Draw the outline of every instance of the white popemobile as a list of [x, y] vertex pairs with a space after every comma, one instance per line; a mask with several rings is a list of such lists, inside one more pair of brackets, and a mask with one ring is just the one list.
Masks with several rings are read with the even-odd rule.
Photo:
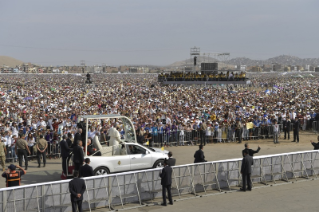
[[[110, 136], [109, 145], [100, 143], [98, 135], [95, 135], [92, 142], [95, 150], [96, 150], [93, 155], [88, 155], [87, 148], [84, 149], [84, 158], [90, 158], [90, 166], [92, 166], [95, 175], [105, 175], [111, 173], [122, 172], [134, 170], [155, 168], [163, 166], [163, 162], [165, 158], [168, 158], [168, 151], [157, 148], [148, 147], [138, 144], [137, 141], [134, 127], [131, 121], [127, 117], [119, 115], [90, 115], [80, 116], [78, 120], [81, 120], [82, 128], [86, 128], [82, 131], [85, 135], [87, 144], [89, 125], [94, 122], [99, 123], [104, 122], [108, 122], [112, 124], [118, 123], [124, 131], [124, 139], [121, 139], [121, 136], [117, 129], [112, 127], [109, 130], [108, 135]], [[72, 158], [71, 156], [67, 162], [67, 172], [73, 172], [72, 167]], [[72, 173], [67, 173], [68, 178], [72, 176]]]

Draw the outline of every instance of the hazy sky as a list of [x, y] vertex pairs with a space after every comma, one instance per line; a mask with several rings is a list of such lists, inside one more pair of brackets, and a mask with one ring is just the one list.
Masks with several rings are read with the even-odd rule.
[[0, 0], [0, 55], [10, 56], [24, 61], [44, 65], [79, 65], [82, 58], [88, 65], [104, 63], [108, 65], [141, 64], [167, 65], [179, 60], [189, 58], [190, 47], [197, 46], [201, 48], [201, 52], [230, 52], [231, 58], [238, 57], [249, 57], [253, 59], [265, 59], [284, 54], [307, 58], [319, 57], [319, 0], [191, 0], [56, 0]]

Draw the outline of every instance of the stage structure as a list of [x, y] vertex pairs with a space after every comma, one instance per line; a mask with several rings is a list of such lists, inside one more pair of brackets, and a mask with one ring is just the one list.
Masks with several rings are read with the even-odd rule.
[[[200, 52], [200, 48], [195, 46], [196, 47], [190, 48], [190, 53], [191, 61], [193, 61], [193, 66], [189, 66], [185, 71], [178, 72], [162, 73], [158, 75], [158, 81], [165, 85], [174, 84], [178, 84], [191, 85], [195, 84], [200, 85], [200, 84], [207, 85], [236, 84], [247, 84], [250, 82], [246, 77], [246, 73], [242, 71], [236, 70], [219, 70], [219, 65], [217, 61], [221, 61], [223, 65], [225, 61], [229, 59], [231, 53], [205, 53], [201, 56]], [[196, 70], [197, 63], [203, 59], [204, 59], [200, 66], [201, 68], [200, 70]], [[217, 60], [212, 63], [210, 62], [211, 56]], [[205, 57], [207, 54], [207, 64], [205, 61]]]

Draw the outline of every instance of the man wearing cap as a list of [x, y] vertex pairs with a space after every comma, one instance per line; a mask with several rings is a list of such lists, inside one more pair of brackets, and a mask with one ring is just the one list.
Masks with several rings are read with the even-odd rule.
[[[20, 186], [18, 185], [20, 185], [21, 177], [21, 176], [26, 174], [26, 171], [18, 165], [16, 166], [12, 164], [9, 167], [8, 165], [8, 170], [2, 174], [2, 177], [6, 178], [6, 187]], [[21, 171], [16, 171], [16, 168], [19, 168], [20, 170]]]
[[48, 142], [44, 139], [42, 134], [41, 133], [40, 138], [36, 145], [37, 151], [38, 168], [40, 168], [41, 160], [40, 162], [41, 156], [42, 154], [43, 162], [43, 167], [45, 167], [46, 161], [46, 151], [48, 144]]
[[18, 154], [19, 166], [22, 166], [22, 157], [24, 157], [25, 161], [25, 170], [27, 170], [28, 166], [28, 164], [27, 151], [30, 155], [31, 153], [28, 147], [28, 144], [25, 139], [25, 134], [20, 134], [19, 137], [20, 137], [16, 142], [15, 149], [17, 156]]

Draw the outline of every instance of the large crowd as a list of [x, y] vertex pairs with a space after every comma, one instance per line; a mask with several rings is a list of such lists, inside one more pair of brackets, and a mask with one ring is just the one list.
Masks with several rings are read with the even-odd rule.
[[[276, 121], [281, 124], [288, 120], [293, 123], [298, 116], [301, 130], [306, 130], [312, 128], [312, 121], [319, 121], [319, 108], [318, 95], [319, 75], [312, 78], [294, 78], [289, 74], [282, 76], [275, 74], [253, 75], [249, 76], [251, 84], [246, 86], [239, 85], [221, 86], [162, 86], [158, 81], [157, 74], [91, 74], [92, 84], [86, 84], [84, 75], [46, 75], [37, 74], [11, 75], [0, 75], [0, 126], [1, 140], [5, 143], [7, 151], [14, 155], [15, 141], [21, 134], [25, 135], [31, 154], [41, 134], [45, 138], [52, 152], [59, 151], [55, 148], [61, 138], [58, 125], [63, 124], [63, 132], [73, 137], [77, 131], [78, 117], [82, 115], [117, 114], [125, 115], [131, 119], [135, 127], [138, 142], [143, 143], [148, 139], [166, 146], [171, 142], [191, 136], [197, 131], [219, 141], [221, 129], [225, 136], [224, 140], [229, 141], [236, 139], [235, 133], [239, 125], [242, 129], [243, 139], [250, 139], [256, 134], [257, 130], [267, 136], [267, 126], [272, 126]], [[90, 125], [89, 134], [97, 133], [107, 141], [108, 130], [111, 126], [108, 122], [98, 126]], [[247, 123], [254, 124], [248, 130]]]
[[158, 81], [162, 82], [163, 81], [244, 81], [246, 78], [246, 73], [242, 71], [225, 71], [223, 72], [213, 71], [208, 73], [202, 72], [203, 73], [195, 72], [180, 72], [160, 73], [158, 76]]

